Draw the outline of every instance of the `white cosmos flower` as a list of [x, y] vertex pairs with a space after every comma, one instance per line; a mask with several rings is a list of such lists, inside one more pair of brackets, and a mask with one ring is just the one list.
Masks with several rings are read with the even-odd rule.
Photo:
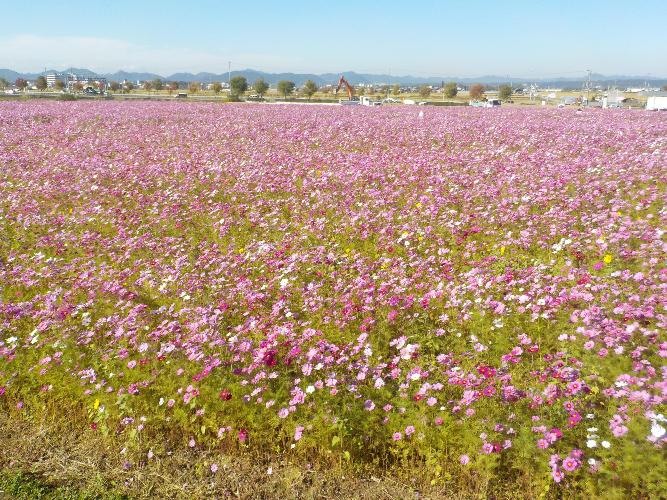
[[656, 438], [661, 438], [665, 435], [666, 431], [667, 430], [656, 422], [654, 422], [651, 428], [651, 435], [655, 437]]
[[602, 441], [601, 443], [602, 447], [606, 449], [610, 448], [611, 445], [610, 444], [608, 441]]
[[591, 439], [587, 441], [587, 447], [589, 448], [593, 448], [597, 447], [597, 443], [595, 440]]

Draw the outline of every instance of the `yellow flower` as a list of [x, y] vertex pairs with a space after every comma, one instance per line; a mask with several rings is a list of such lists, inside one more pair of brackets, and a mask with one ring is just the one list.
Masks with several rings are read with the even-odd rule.
[[505, 246], [501, 246], [500, 250], [500, 254], [501, 256], [504, 255], [505, 251]]
[[613, 259], [611, 255], [610, 254], [606, 254], [603, 259], [603, 261], [607, 264], [611, 263]]
[[416, 206], [419, 210], [422, 206], [422, 203], [421, 202], [418, 202], [417, 201]]
[[93, 406], [96, 411], [99, 407], [100, 405], [100, 403], [99, 399], [96, 399]]

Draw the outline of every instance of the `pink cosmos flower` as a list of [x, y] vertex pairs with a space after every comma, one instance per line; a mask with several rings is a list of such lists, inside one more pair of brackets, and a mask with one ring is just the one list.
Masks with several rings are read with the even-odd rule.
[[464, 454], [460, 456], [460, 462], [462, 465], [466, 465], [470, 462], [470, 458], [469, 457], [467, 454]]
[[297, 426], [295, 430], [294, 439], [295, 441], [299, 441], [301, 439], [304, 428], [303, 426]]
[[563, 460], [562, 465], [562, 466], [566, 471], [571, 472], [575, 470], [579, 467], [579, 463], [576, 459], [571, 457], [568, 457]]
[[392, 435], [392, 438], [394, 441], [398, 441], [402, 439], [402, 435], [401, 432], [396, 432]]

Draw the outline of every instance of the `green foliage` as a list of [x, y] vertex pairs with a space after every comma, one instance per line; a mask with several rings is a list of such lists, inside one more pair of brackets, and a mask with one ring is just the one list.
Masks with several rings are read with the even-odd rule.
[[400, 85], [396, 84], [395, 83], [392, 87], [392, 94], [396, 96], [398, 96], [400, 93]]
[[61, 101], [73, 101], [77, 100], [77, 98], [74, 94], [70, 93], [65, 93], [58, 96], [57, 99]]
[[164, 87], [164, 85], [161, 79], [160, 80], [159, 78], [152, 81], [152, 88], [157, 91], [161, 91]]
[[200, 83], [198, 82], [190, 82], [188, 86], [188, 88], [189, 92], [194, 94], [198, 93], [201, 87]]
[[295, 86], [295, 83], [291, 81], [286, 80], [282, 80], [278, 82], [277, 87], [279, 93], [285, 97], [283, 98], [287, 98], [288, 95], [291, 95], [294, 90]]
[[47, 87], [47, 81], [45, 77], [41, 75], [36, 79], [36, 80], [35, 84], [38, 90], [42, 91], [46, 89]]
[[304, 84], [303, 89], [303, 93], [307, 96], [309, 100], [317, 91], [318, 87], [315, 82], [311, 80], [307, 80]]
[[261, 97], [263, 97], [266, 92], [268, 91], [269, 87], [269, 85], [265, 82], [263, 78], [258, 78], [253, 84], [253, 89], [255, 93]]
[[80, 500], [84, 500], [99, 498], [103, 495], [104, 498], [121, 500], [129, 497], [116, 491], [111, 490], [103, 484], [97, 485], [90, 489], [80, 490], [75, 487], [51, 485], [37, 475], [18, 471], [4, 470], [0, 472], [0, 497], [2, 493], [7, 494], [9, 498], [30, 500], [37, 499]]
[[212, 89], [215, 94], [219, 94], [221, 92], [222, 88], [222, 84], [219, 82], [214, 82], [212, 86]]
[[238, 96], [242, 95], [248, 88], [247, 79], [243, 76], [238, 75], [230, 79], [230, 91], [231, 95]]
[[510, 98], [512, 94], [512, 87], [508, 84], [504, 84], [499, 86], [499, 89], [498, 94], [500, 99], [505, 100]]
[[448, 98], [455, 98], [458, 92], [457, 83], [455, 82], [450, 82], [446, 84], [445, 83], [444, 90], [445, 96]]
[[418, 92], [421, 98], [427, 98], [430, 96], [431, 92], [431, 87], [427, 85], [421, 85], [419, 88]]

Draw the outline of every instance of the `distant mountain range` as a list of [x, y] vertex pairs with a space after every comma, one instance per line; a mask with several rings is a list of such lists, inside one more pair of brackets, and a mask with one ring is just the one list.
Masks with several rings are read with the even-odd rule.
[[[249, 69], [231, 71], [231, 76], [243, 75], [251, 83], [260, 78], [274, 86], [279, 80], [291, 80], [299, 87], [307, 80], [312, 80], [319, 85], [336, 84], [342, 73], [352, 85], [367, 84], [389, 84], [410, 85], [425, 84], [438, 85], [442, 82], [455, 81], [462, 84], [480, 83], [490, 85], [512, 82], [516, 84], [523, 83], [537, 83], [543, 86], [552, 86], [578, 88], [583, 84], [584, 77], [567, 77], [533, 78], [486, 75], [473, 78], [400, 76], [383, 74], [368, 74], [349, 71], [338, 73], [311, 74], [293, 73], [272, 73]], [[60, 72], [70, 72], [85, 76], [100, 76], [112, 81], [140, 81], [158, 79], [165, 81], [192, 82], [204, 82], [227, 81], [229, 76], [227, 72], [219, 73], [201, 72], [196, 74], [188, 73], [176, 73], [165, 76], [147, 72], [129, 72], [120, 70], [114, 73], [97, 74], [91, 70], [79, 68], [69, 68]], [[597, 85], [642, 86], [646, 83], [651, 86], [661, 86], [667, 83], [667, 78], [650, 78], [643, 76], [613, 75], [592, 74], [591, 78]], [[54, 70], [36, 73], [21, 73], [8, 69], [0, 69], [0, 77], [12, 82], [19, 78], [31, 80]]]

